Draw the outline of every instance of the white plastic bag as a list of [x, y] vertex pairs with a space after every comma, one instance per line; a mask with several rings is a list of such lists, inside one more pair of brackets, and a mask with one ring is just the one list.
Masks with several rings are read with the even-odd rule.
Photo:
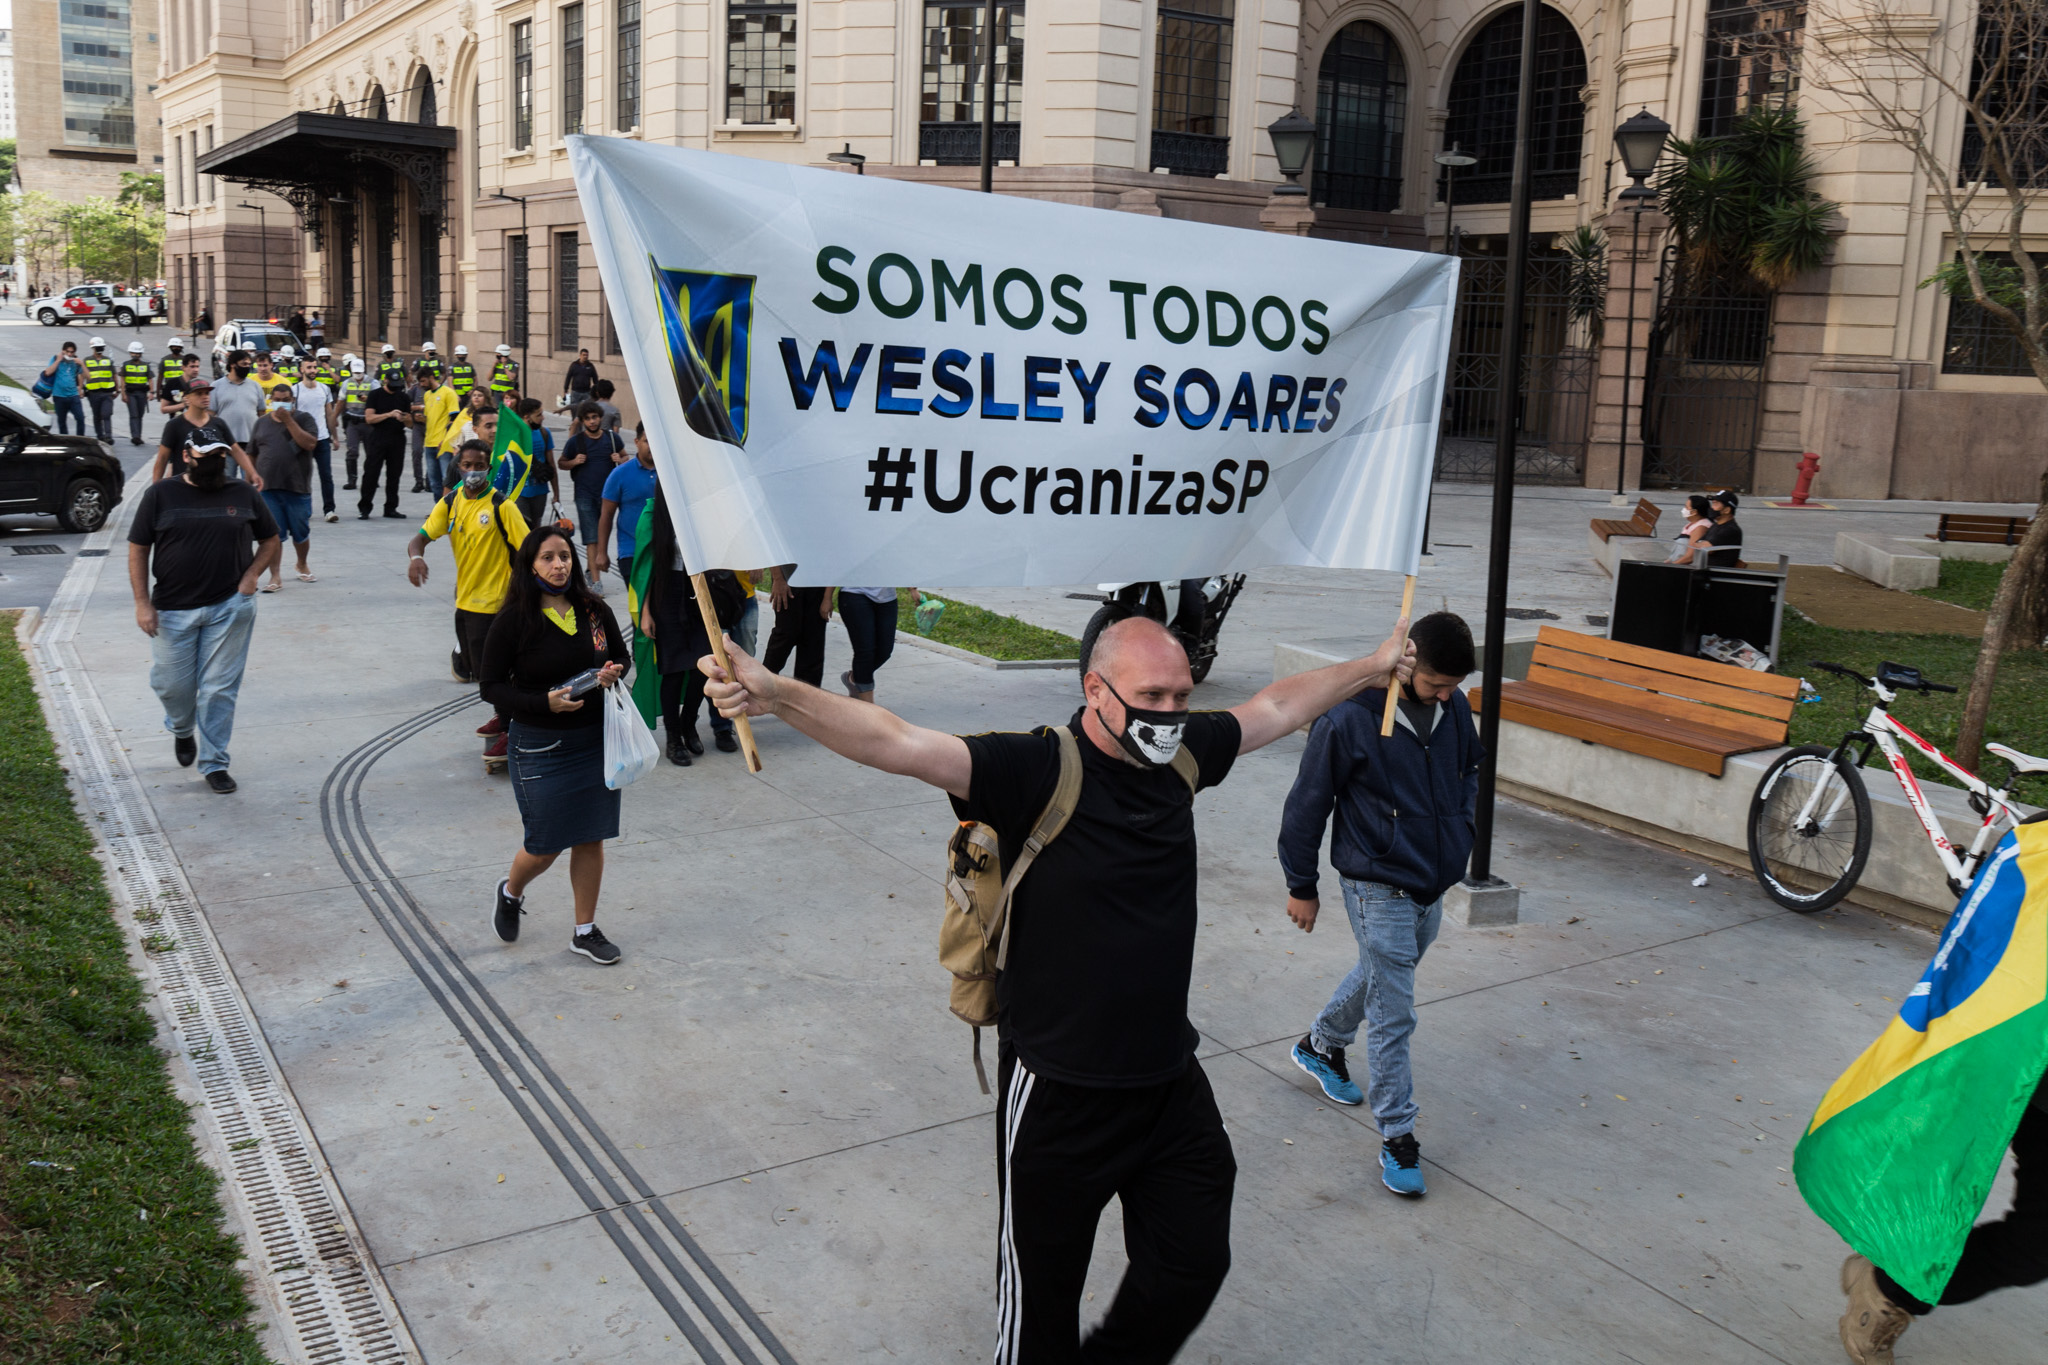
[[652, 772], [662, 755], [652, 733], [644, 723], [627, 695], [628, 688], [622, 683], [604, 689], [604, 780], [609, 789], [620, 790]]

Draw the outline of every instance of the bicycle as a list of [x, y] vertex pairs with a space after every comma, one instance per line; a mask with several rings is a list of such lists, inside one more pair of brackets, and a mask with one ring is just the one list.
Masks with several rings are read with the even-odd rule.
[[[2019, 819], [2008, 794], [2021, 774], [2048, 773], [2048, 761], [1993, 742], [1986, 749], [2012, 770], [2004, 787], [1995, 789], [1890, 715], [1889, 707], [1902, 691], [1955, 693], [1955, 687], [1925, 680], [1918, 669], [1884, 661], [1873, 678], [1832, 663], [1813, 660], [1812, 667], [1854, 681], [1877, 695], [1861, 729], [1847, 733], [1836, 746], [1807, 745], [1791, 748], [1765, 772], [1752, 799], [1747, 828], [1750, 864], [1769, 898], [1793, 911], [1811, 913], [1834, 906], [1855, 887], [1868, 862], [1873, 830], [1870, 798], [1860, 770], [1880, 750], [1944, 867], [1950, 891], [1960, 899], [1997, 841]], [[1967, 851], [1959, 853], [1943, 829], [1897, 743], [1900, 738], [1961, 783], [1982, 822]]]

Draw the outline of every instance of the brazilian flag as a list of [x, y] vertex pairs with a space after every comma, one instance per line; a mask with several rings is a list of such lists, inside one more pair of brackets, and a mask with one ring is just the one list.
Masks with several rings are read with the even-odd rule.
[[632, 579], [628, 586], [628, 607], [633, 624], [633, 674], [632, 697], [646, 724], [653, 729], [661, 721], [659, 701], [660, 678], [655, 655], [655, 642], [643, 628], [642, 615], [652, 574], [654, 556], [644, 550], [652, 543], [655, 499], [648, 498], [635, 531], [637, 552], [634, 557]]
[[1951, 919], [1932, 962], [1885, 1031], [1830, 1088], [1795, 1151], [1794, 1171], [1800, 1191], [1814, 1212], [1917, 1299], [1938, 1303], [2024, 1112], [2048, 1065], [2048, 822], [2026, 824], [2005, 835]]
[[516, 501], [521, 495], [532, 469], [534, 433], [525, 420], [517, 415], [510, 405], [502, 403], [499, 410], [490, 469], [492, 487], [509, 500]]

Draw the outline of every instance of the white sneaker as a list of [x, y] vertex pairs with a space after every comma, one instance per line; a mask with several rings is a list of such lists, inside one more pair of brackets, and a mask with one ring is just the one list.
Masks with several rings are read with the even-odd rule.
[[324, 514], [324, 520], [329, 523], [336, 523], [339, 519], [338, 512], [330, 511]]

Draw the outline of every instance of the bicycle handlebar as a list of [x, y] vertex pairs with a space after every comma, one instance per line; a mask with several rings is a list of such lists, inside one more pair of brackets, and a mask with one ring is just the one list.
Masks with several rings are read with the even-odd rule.
[[1809, 664], [1814, 668], [1839, 675], [1863, 683], [1867, 683], [1868, 679], [1852, 670], [1837, 664], [1813, 659]]
[[[1848, 678], [1864, 686], [1870, 686], [1874, 680], [1851, 669], [1827, 661], [1811, 660], [1810, 667]], [[1925, 694], [1934, 692], [1954, 694], [1959, 690], [1956, 686], [1924, 681], [1910, 687], [1903, 684], [1891, 683], [1898, 690], [1918, 690]]]
[[1929, 682], [1922, 685], [1922, 690], [1928, 692], [1937, 692], [1955, 694], [1958, 690], [1957, 686]]

